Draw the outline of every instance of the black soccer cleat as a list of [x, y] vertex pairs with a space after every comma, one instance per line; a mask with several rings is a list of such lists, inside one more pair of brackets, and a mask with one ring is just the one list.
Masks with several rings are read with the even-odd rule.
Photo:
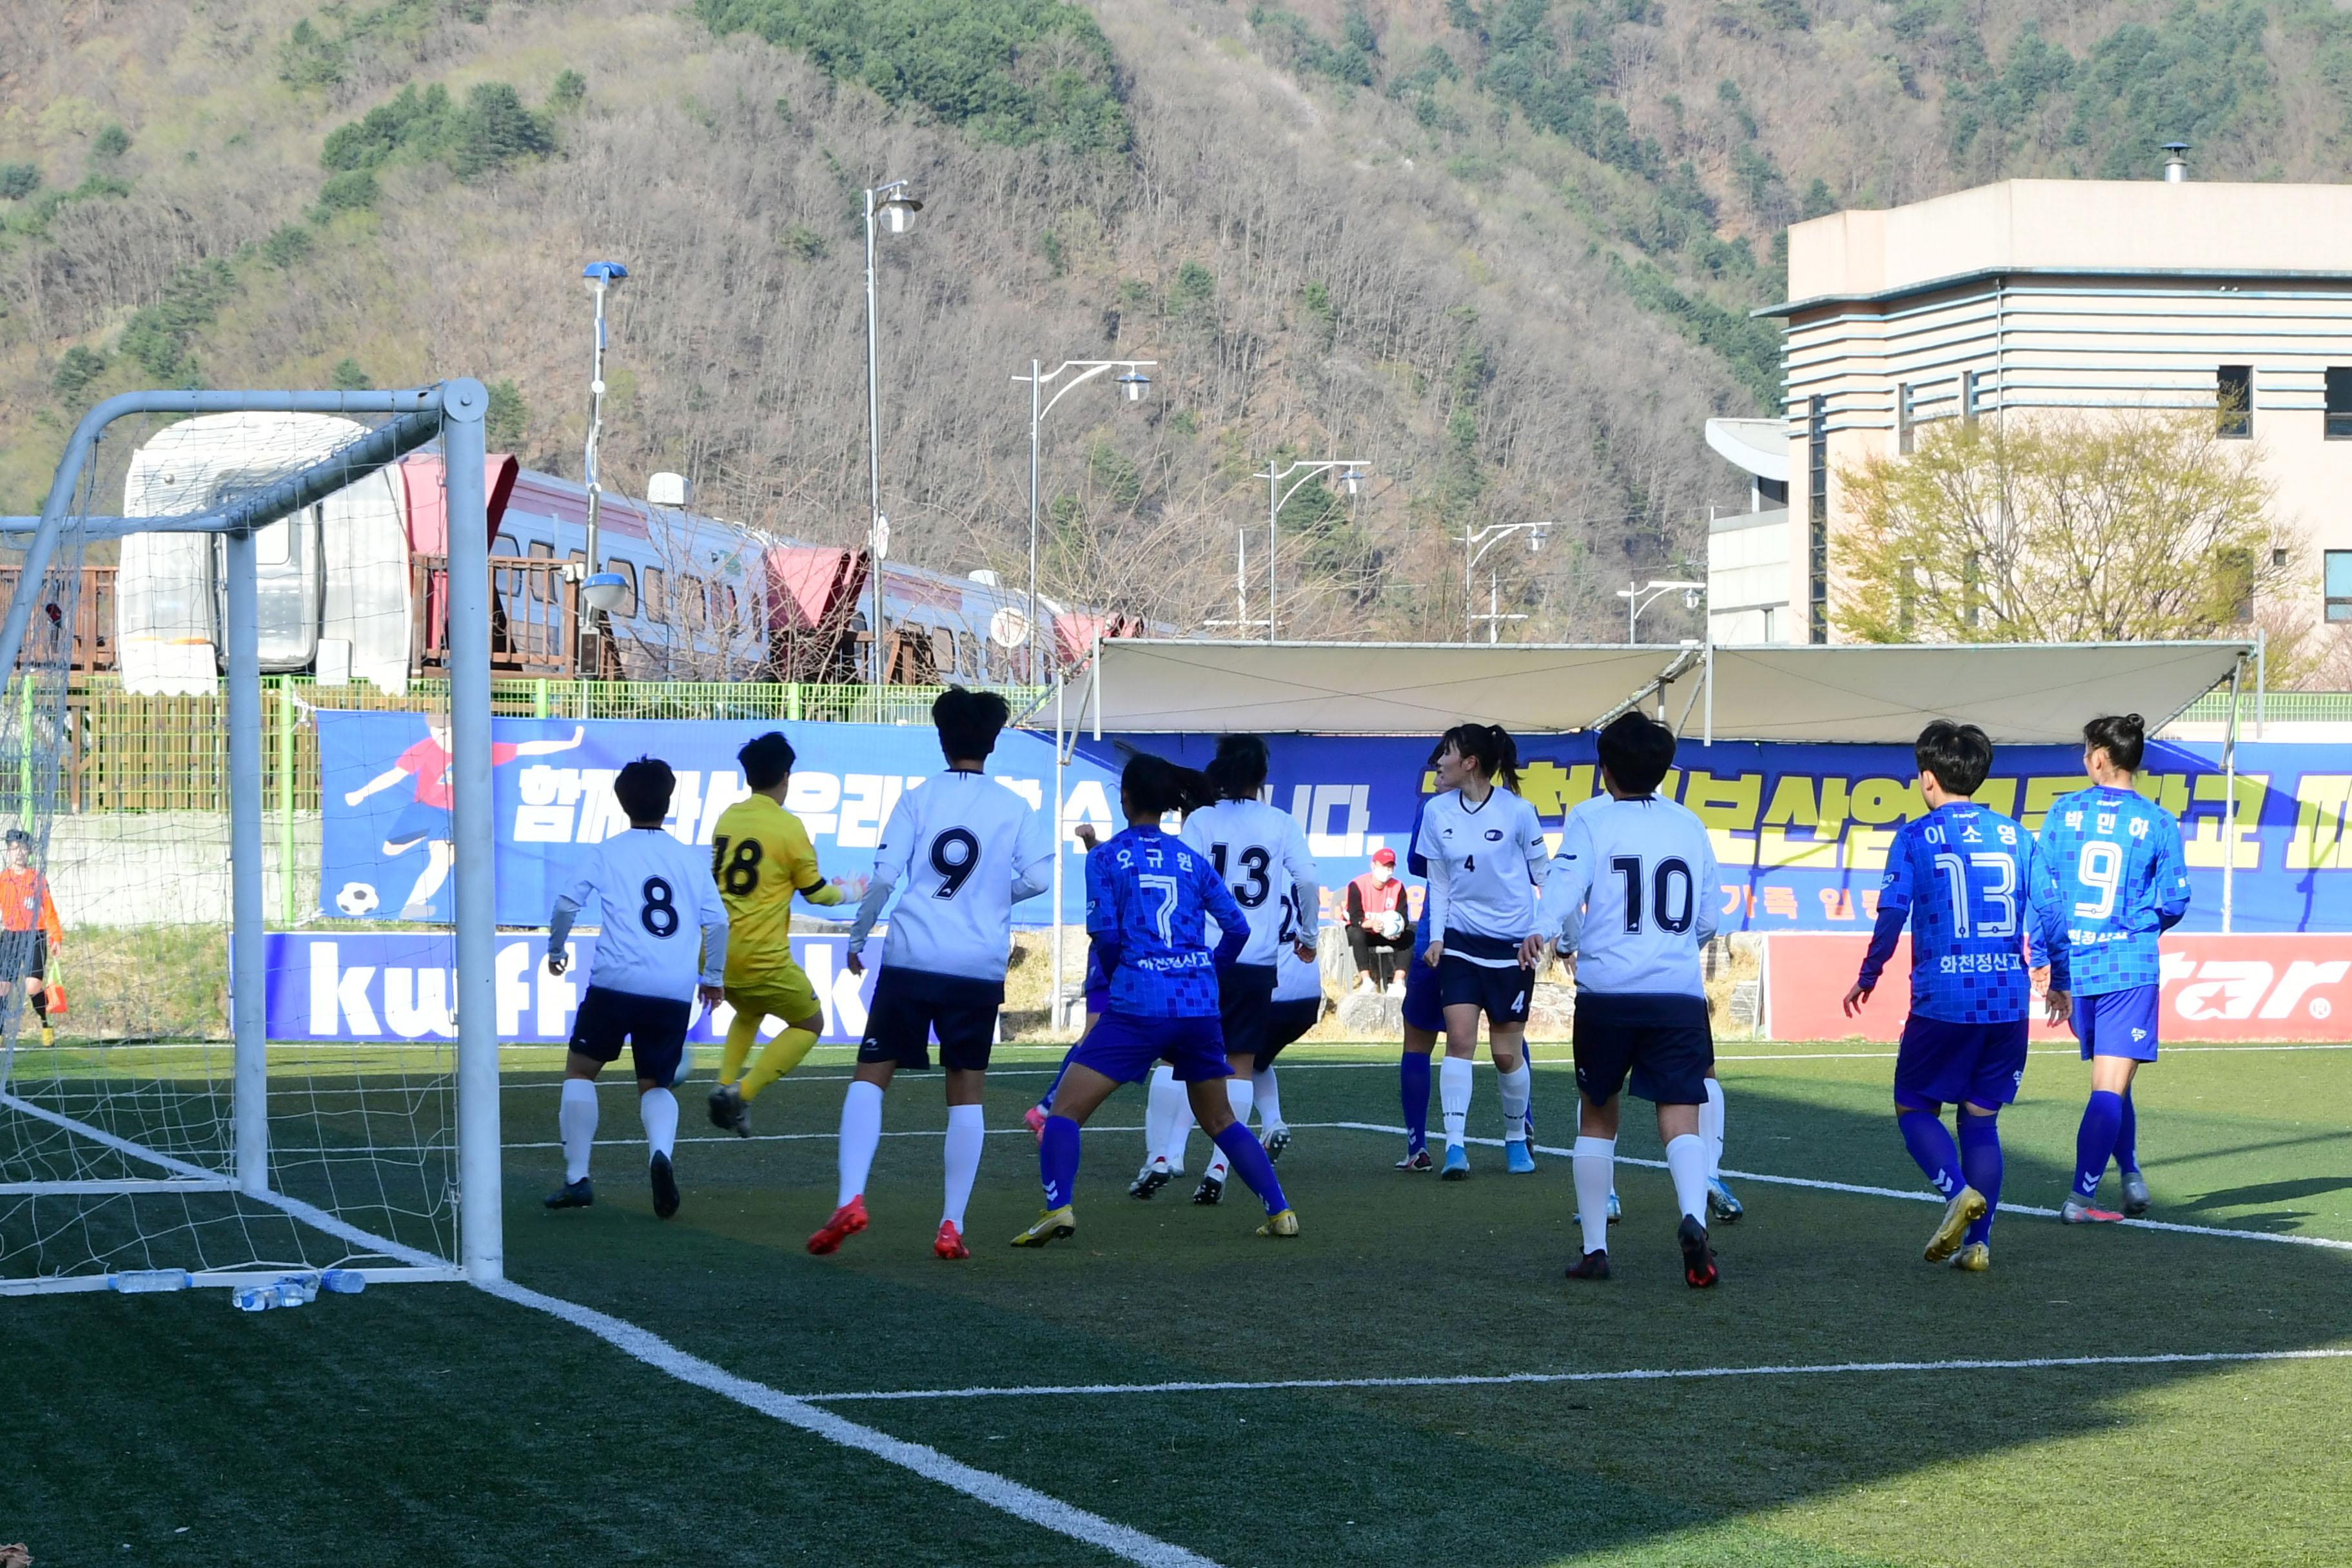
[[749, 1137], [748, 1109], [736, 1085], [723, 1084], [713, 1089], [709, 1097], [709, 1115], [713, 1125], [723, 1130], [733, 1131], [740, 1137]]
[[1131, 1197], [1140, 1200], [1149, 1200], [1171, 1181], [1171, 1171], [1165, 1162], [1156, 1161], [1147, 1164], [1130, 1184], [1128, 1190]]
[[1276, 1130], [1264, 1140], [1269, 1163], [1276, 1163], [1292, 1141], [1289, 1129], [1286, 1126]]
[[1434, 1163], [1425, 1147], [1409, 1151], [1405, 1157], [1396, 1162], [1394, 1168], [1400, 1171], [1413, 1173], [1425, 1173], [1434, 1169]]
[[1221, 1179], [1212, 1174], [1203, 1177], [1192, 1196], [1192, 1203], [1201, 1205], [1215, 1205], [1221, 1202], [1225, 1183]]
[[680, 1206], [680, 1196], [669, 1156], [656, 1152], [651, 1157], [649, 1173], [654, 1211], [658, 1218], [667, 1219], [675, 1215]]
[[594, 1197], [592, 1181], [584, 1177], [578, 1181], [567, 1184], [545, 1198], [544, 1206], [550, 1209], [582, 1208], [593, 1205]]
[[1706, 1229], [1696, 1218], [1686, 1215], [1681, 1221], [1677, 1234], [1683, 1257], [1685, 1283], [1693, 1289], [1710, 1289], [1718, 1282], [1719, 1273], [1708, 1240]]
[[1570, 1265], [1565, 1271], [1565, 1277], [1571, 1279], [1605, 1280], [1611, 1278], [1611, 1269], [1606, 1250], [1585, 1252], [1578, 1261]]

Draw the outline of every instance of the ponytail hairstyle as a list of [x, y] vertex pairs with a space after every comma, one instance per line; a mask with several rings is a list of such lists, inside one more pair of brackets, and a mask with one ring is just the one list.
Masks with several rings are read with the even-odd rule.
[[1496, 779], [1516, 794], [1518, 786], [1518, 758], [1515, 741], [1503, 726], [1466, 722], [1449, 729], [1442, 738], [1440, 751], [1450, 748], [1464, 759], [1475, 762], [1486, 776]]
[[1256, 735], [1231, 734], [1219, 739], [1214, 757], [1202, 772], [1215, 799], [1235, 801], [1257, 799], [1264, 789], [1269, 767], [1268, 749], [1264, 740]]
[[1121, 774], [1121, 792], [1131, 813], [1157, 818], [1172, 812], [1186, 816], [1217, 798], [1209, 781], [1202, 773], [1181, 767], [1150, 753], [1138, 753], [1129, 760]]
[[2084, 727], [2085, 750], [2105, 750], [2111, 766], [2127, 772], [2138, 772], [2144, 754], [2145, 729], [2143, 717], [2136, 712], [2119, 716], [2110, 715], [2095, 718]]

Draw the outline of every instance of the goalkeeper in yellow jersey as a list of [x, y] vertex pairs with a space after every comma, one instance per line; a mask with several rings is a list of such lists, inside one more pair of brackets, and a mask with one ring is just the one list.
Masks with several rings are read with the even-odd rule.
[[[862, 890], [824, 880], [804, 826], [783, 806], [796, 754], [785, 736], [772, 731], [748, 742], [737, 754], [751, 795], [726, 809], [716, 825], [711, 868], [729, 914], [730, 936], [724, 978], [725, 1001], [734, 1013], [724, 1043], [718, 1086], [708, 1098], [712, 1123], [749, 1137], [747, 1107], [770, 1082], [797, 1067], [815, 1042], [822, 1028], [822, 1012], [811, 981], [793, 959], [790, 943], [791, 903], [796, 892], [813, 905], [830, 906], [855, 900]], [[744, 1071], [761, 1023], [772, 1016], [787, 1026]]]

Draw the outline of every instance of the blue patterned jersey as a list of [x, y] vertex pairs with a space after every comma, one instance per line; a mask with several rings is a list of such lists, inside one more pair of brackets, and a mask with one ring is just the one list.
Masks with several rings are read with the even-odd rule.
[[2169, 813], [2133, 790], [2095, 786], [2063, 797], [2052, 806], [2041, 828], [2040, 845], [2056, 879], [2066, 915], [2074, 993], [2095, 995], [2161, 984], [2158, 937], [2183, 916], [2189, 903], [2189, 885], [2178, 824]]
[[1874, 988], [1908, 918], [1912, 944], [1911, 1012], [1919, 1016], [1962, 1024], [2014, 1022], [2027, 1016], [2031, 993], [2027, 969], [2051, 963], [2053, 987], [2068, 989], [2066, 930], [2056, 883], [2035, 839], [2012, 819], [1969, 802], [1956, 801], [1901, 827], [1889, 848], [1875, 927], [1859, 979], [1864, 988]]
[[[1248, 919], [1208, 858], [1153, 826], [1131, 826], [1097, 848], [1087, 858], [1087, 931], [1109, 974], [1108, 1004], [1111, 1011], [1152, 1017], [1206, 1017], [1219, 1015], [1218, 963], [1231, 962], [1247, 938]], [[1204, 933], [1207, 917], [1214, 917], [1224, 935], [1213, 956]]]

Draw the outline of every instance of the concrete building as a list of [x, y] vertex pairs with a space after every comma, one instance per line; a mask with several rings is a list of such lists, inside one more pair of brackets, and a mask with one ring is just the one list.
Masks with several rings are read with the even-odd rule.
[[[1760, 313], [1785, 319], [1785, 419], [1776, 441], [1750, 421], [1709, 421], [1709, 444], [1755, 478], [1751, 513], [1718, 519], [1710, 551], [1711, 616], [1719, 640], [1828, 641], [1842, 504], [1837, 472], [1873, 453], [1903, 454], [1928, 422], [2051, 409], [2215, 409], [2227, 435], [2252, 440], [2284, 515], [2307, 540], [2314, 610], [2329, 621], [2352, 622], [2352, 186], [2189, 182], [2177, 155], [2160, 182], [2008, 181], [1888, 210], [1841, 212], [1789, 230], [1789, 300]], [[1764, 485], [1780, 485], [1786, 510], [1771, 510]]]

